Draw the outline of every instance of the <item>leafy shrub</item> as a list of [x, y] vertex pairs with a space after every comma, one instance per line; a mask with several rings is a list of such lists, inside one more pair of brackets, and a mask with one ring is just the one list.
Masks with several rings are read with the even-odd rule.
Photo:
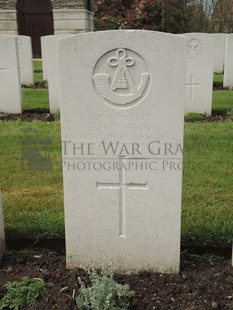
[[22, 307], [30, 306], [30, 305], [34, 304], [38, 297], [39, 297], [44, 294], [45, 290], [46, 290], [44, 282], [40, 279], [31, 279], [28, 277], [24, 277], [21, 281], [17, 281], [9, 282], [4, 286], [7, 288], [7, 292], [0, 302], [0, 309], [5, 309], [5, 308], [9, 309], [18, 310]]
[[[201, 0], [197, 1], [191, 0], [95, 0], [93, 4], [93, 10], [95, 14], [95, 28], [98, 32], [99, 30], [122, 29], [135, 29], [154, 30], [174, 33], [197, 32], [208, 32], [216, 28], [216, 18], [212, 19], [210, 15], [217, 16], [218, 23], [221, 23], [224, 18], [228, 20], [229, 27], [233, 25], [232, 18], [233, 14], [232, 5], [232, 0], [218, 0], [220, 4], [214, 5], [215, 0]], [[224, 9], [226, 1], [228, 2], [227, 9]], [[230, 14], [226, 12], [231, 12]]]
[[83, 268], [87, 273], [91, 281], [91, 286], [86, 287], [83, 281], [79, 277], [80, 291], [80, 295], [76, 299], [76, 304], [80, 310], [128, 310], [130, 303], [130, 298], [135, 294], [130, 289], [129, 285], [123, 285], [116, 283], [113, 277], [113, 268], [110, 264], [107, 268], [102, 268], [99, 273], [94, 269]]

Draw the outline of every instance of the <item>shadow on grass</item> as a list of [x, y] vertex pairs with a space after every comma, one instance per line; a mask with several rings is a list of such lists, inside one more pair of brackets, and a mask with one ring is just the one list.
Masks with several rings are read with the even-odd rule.
[[41, 108], [31, 108], [29, 109], [25, 108], [23, 112], [24, 114], [27, 113], [33, 114], [42, 113], [48, 113], [48, 114], [50, 113], [49, 109]]
[[42, 69], [34, 69], [34, 73], [43, 73]]
[[213, 84], [213, 89], [220, 89], [224, 90], [223, 86], [223, 82], [218, 81], [214, 81]]
[[227, 114], [229, 111], [227, 111], [227, 110], [223, 108], [224, 109], [218, 108], [220, 109], [213, 109], [212, 114], [213, 116], [220, 115], [222, 116]]

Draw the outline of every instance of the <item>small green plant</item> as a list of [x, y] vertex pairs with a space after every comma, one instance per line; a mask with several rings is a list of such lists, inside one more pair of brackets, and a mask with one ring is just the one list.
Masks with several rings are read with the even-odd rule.
[[233, 109], [227, 112], [227, 117], [231, 119], [233, 119]]
[[56, 110], [54, 116], [55, 116], [55, 120], [60, 120], [60, 110]]
[[91, 285], [87, 288], [84, 283], [79, 276], [78, 280], [80, 285], [80, 295], [76, 299], [76, 304], [80, 310], [127, 310], [130, 305], [130, 298], [133, 297], [134, 293], [127, 284], [125, 285], [120, 284], [116, 283], [113, 277], [113, 267], [111, 263], [107, 268], [102, 268], [99, 273], [94, 269], [90, 269], [82, 267], [87, 273], [91, 281]]
[[7, 292], [0, 302], [0, 309], [9, 309], [18, 310], [22, 307], [30, 306], [30, 305], [34, 304], [38, 297], [39, 297], [44, 294], [45, 290], [46, 290], [45, 285], [42, 279], [31, 279], [28, 277], [23, 277], [21, 281], [17, 281], [9, 282], [4, 286], [7, 288]]

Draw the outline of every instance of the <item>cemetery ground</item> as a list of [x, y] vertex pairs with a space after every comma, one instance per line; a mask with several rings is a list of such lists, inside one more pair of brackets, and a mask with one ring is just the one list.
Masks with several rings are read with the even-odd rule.
[[[132, 309], [183, 309], [187, 310], [222, 309], [233, 309], [233, 274], [230, 266], [231, 246], [233, 235], [233, 167], [232, 163], [233, 145], [233, 91], [220, 89], [213, 92], [213, 117], [207, 117], [197, 114], [187, 116], [185, 125], [182, 215], [182, 240], [181, 271], [179, 275], [163, 275], [146, 272], [136, 275], [115, 275], [116, 279], [121, 283], [128, 283], [135, 292], [135, 296], [132, 301]], [[23, 92], [25, 113], [21, 116], [1, 115], [0, 128], [0, 163], [1, 183], [8, 250], [0, 268], [0, 299], [5, 293], [4, 284], [8, 281], [18, 280], [25, 276], [42, 278], [47, 286], [46, 294], [33, 306], [27, 309], [75, 309], [74, 296], [78, 294], [78, 275], [82, 275], [89, 282], [82, 270], [71, 271], [65, 270], [64, 226], [60, 125], [59, 114], [49, 116], [48, 91], [42, 80], [41, 63], [35, 61], [35, 88], [24, 88]], [[44, 171], [37, 170], [31, 171], [24, 167], [22, 149], [23, 141], [35, 141], [39, 139], [50, 139], [52, 147], [49, 159], [52, 163], [52, 170]], [[215, 84], [222, 86], [222, 75], [215, 75]], [[168, 168], [164, 162], [164, 170]], [[174, 166], [168, 169], [178, 169]]]

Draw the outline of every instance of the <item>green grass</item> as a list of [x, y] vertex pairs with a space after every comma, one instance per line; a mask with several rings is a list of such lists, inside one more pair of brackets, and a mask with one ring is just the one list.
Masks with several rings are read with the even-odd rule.
[[[37, 89], [29, 88], [24, 88], [22, 89], [23, 95], [23, 108], [25, 111], [30, 110], [45, 110], [49, 112], [49, 98], [48, 89], [46, 88], [35, 88]], [[42, 67], [42, 62], [39, 60], [34, 60], [34, 72], [35, 82], [40, 84], [43, 80]]]
[[227, 90], [222, 90], [220, 91], [214, 91], [213, 94], [213, 114], [225, 114], [229, 112], [233, 111], [233, 91]]
[[[233, 91], [229, 90], [219, 90], [213, 92], [213, 97], [212, 114], [215, 115], [233, 114]], [[185, 117], [186, 122], [187, 121], [199, 121], [205, 118], [206, 117], [202, 114], [196, 113], [188, 113]]]
[[182, 240], [185, 244], [200, 245], [208, 244], [212, 246], [219, 246], [231, 243], [233, 236], [233, 177], [232, 179], [233, 171], [232, 159], [233, 149], [233, 121], [218, 123], [186, 124], [185, 128], [184, 151], [184, 168], [183, 191], [183, 205]]
[[214, 73], [214, 83], [221, 84], [223, 83], [223, 74], [219, 73]]
[[42, 82], [43, 80], [42, 65], [42, 61], [40, 60], [34, 60], [34, 74], [35, 82], [38, 83]]
[[[6, 232], [8, 237], [30, 238], [47, 237], [57, 237], [63, 235], [63, 201], [62, 180], [61, 159], [60, 122], [49, 123], [37, 122], [28, 123], [19, 121], [13, 122], [1, 122], [0, 124], [0, 159], [0, 178], [1, 182], [0, 186], [3, 194], [3, 203], [5, 212]], [[39, 138], [52, 139], [52, 155], [53, 171], [29, 171], [21, 169], [21, 146], [23, 141], [30, 139], [38, 140]]]
[[49, 100], [48, 89], [34, 89], [26, 88], [24, 89], [23, 90], [23, 107], [25, 111], [30, 109], [31, 110], [35, 109], [40, 110], [45, 110], [49, 112]]
[[204, 114], [196, 113], [187, 113], [189, 114], [185, 115], [185, 121], [200, 121], [205, 119], [205, 115]]
[[[58, 121], [52, 123], [38, 122], [27, 123], [19, 121], [15, 122], [2, 122], [0, 124], [0, 154], [1, 158], [0, 165], [0, 176], [6, 225], [6, 234], [8, 238], [28, 238], [32, 239], [43, 238], [64, 237], [63, 200], [61, 157], [60, 122]], [[182, 228], [182, 240], [185, 245], [205, 245], [224, 246], [233, 239], [233, 167], [232, 163], [233, 145], [233, 121], [218, 123], [186, 123], [185, 128], [183, 203]], [[53, 171], [31, 171], [21, 170], [21, 144], [23, 139], [31, 139], [48, 138], [53, 142], [52, 158]]]

